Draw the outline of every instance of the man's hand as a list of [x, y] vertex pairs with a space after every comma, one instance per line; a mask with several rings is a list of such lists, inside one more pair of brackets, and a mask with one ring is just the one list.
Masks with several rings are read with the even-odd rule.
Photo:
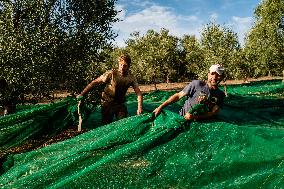
[[196, 116], [192, 115], [194, 114], [186, 113], [184, 116], [184, 117], [187, 121], [196, 119]]
[[154, 117], [157, 117], [160, 113], [162, 110], [161, 106], [157, 107], [153, 112], [154, 113]]
[[138, 106], [137, 112], [137, 116], [138, 115], [142, 114], [143, 110], [142, 107]]

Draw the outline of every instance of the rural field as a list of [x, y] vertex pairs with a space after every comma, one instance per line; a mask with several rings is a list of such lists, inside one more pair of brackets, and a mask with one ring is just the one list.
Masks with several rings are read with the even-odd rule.
[[[27, 142], [23, 145], [15, 148], [10, 149], [11, 152], [21, 152], [49, 145], [50, 144], [71, 138], [89, 130], [86, 128], [82, 128], [84, 129], [80, 132], [77, 131], [77, 125], [71, 125], [64, 130], [64, 131], [59, 134], [52, 136], [44, 136], [39, 140], [31, 140]], [[187, 82], [183, 82], [181, 83], [161, 83], [157, 84], [157, 89], [162, 91], [166, 91], [181, 90], [189, 83]], [[283, 78], [279, 77], [260, 77], [262, 78], [254, 79], [248, 79], [246, 82], [242, 80], [227, 80], [225, 84], [229, 86], [232, 85], [236, 85], [240, 84], [251, 83], [259, 81], [275, 80], [279, 80]], [[147, 93], [155, 91], [155, 89], [154, 84], [150, 85], [140, 85], [140, 88], [143, 93]], [[66, 92], [58, 92], [54, 95], [57, 100], [66, 98], [70, 94]], [[50, 103], [50, 100], [45, 100], [40, 103], [41, 104], [46, 104]], [[133, 89], [129, 88], [128, 94], [134, 93]], [[222, 87], [225, 83], [223, 81], [221, 85]]]
[[182, 88], [187, 83], [169, 84], [160, 84], [156, 87], [161, 90], [152, 92], [153, 85], [140, 87], [145, 93], [143, 106], [145, 113], [135, 117], [137, 106], [136, 96], [130, 92], [127, 98], [128, 114], [133, 115], [106, 125], [100, 125], [100, 109], [95, 109], [84, 120], [81, 133], [77, 131], [78, 115], [76, 97], [67, 97], [52, 103], [31, 106], [10, 116], [6, 116], [1, 119], [0, 146], [0, 159], [1, 167], [0, 188], [54, 188], [161, 188], [228, 188], [265, 188], [282, 187], [284, 166], [283, 155], [283, 137], [284, 109], [283, 98], [284, 86], [281, 78], [264, 78], [256, 81], [249, 80], [250, 84], [238, 85], [243, 81], [228, 81], [227, 91], [228, 95], [220, 112], [216, 118], [209, 120], [186, 122], [184, 118], [177, 113], [183, 103], [174, 103], [153, 120], [151, 111], [158, 105], [173, 94], [174, 90]]
[[[277, 77], [272, 77], [266, 76], [268, 77], [261, 77], [256, 79], [252, 78], [247, 79], [247, 81], [241, 80], [227, 80], [226, 82], [222, 82], [221, 85], [222, 87], [224, 84], [229, 85], [243, 84], [252, 82], [257, 81], [274, 80], [278, 79], [277, 80], [284, 78], [279, 76]], [[180, 90], [184, 88], [189, 82], [182, 82], [180, 83], [158, 83], [156, 86], [158, 90], [167, 91], [176, 90]], [[155, 91], [155, 86], [154, 84], [146, 85], [141, 85], [143, 84], [139, 85], [139, 86], [142, 92], [148, 92]], [[69, 95], [69, 93], [62, 91], [57, 91], [54, 95], [56, 99], [59, 99], [64, 98]], [[131, 88], [129, 88], [128, 93], [132, 93], [135, 91]], [[49, 101], [45, 101], [45, 103], [47, 102]]]
[[[225, 82], [221, 82], [222, 87], [224, 84], [228, 85], [243, 84], [256, 81], [260, 81], [271, 80], [280, 79], [283, 77], [272, 77], [266, 76], [268, 77], [261, 77], [256, 79], [252, 78], [247, 79], [247, 81], [241, 80], [228, 80]], [[157, 89], [160, 90], [179, 90], [184, 88], [189, 82], [184, 82], [180, 83], [161, 83], [157, 84]], [[154, 84], [150, 85], [140, 85], [140, 87], [141, 91], [146, 92], [154, 91], [155, 89], [155, 88]], [[130, 87], [129, 92], [134, 92], [132, 88], [131, 89]]]

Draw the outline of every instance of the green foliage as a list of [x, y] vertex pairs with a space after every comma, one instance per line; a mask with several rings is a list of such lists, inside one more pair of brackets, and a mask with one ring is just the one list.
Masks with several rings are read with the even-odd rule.
[[136, 73], [139, 80], [140, 81], [148, 83], [155, 83], [159, 81], [165, 81], [174, 77], [179, 66], [178, 58], [178, 54], [176, 50], [178, 45], [178, 38], [173, 36], [169, 34], [169, 31], [165, 29], [161, 29], [159, 33], [153, 30], [149, 30], [146, 34], [142, 36], [138, 33], [132, 33], [131, 37], [133, 38], [127, 41], [127, 46], [126, 50], [131, 55], [133, 62], [132, 66], [132, 70]]
[[44, 1], [40, 0], [25, 0], [21, 1], [0, 1], [0, 47], [3, 55], [0, 61], [0, 75], [16, 85], [18, 90], [22, 93], [31, 94], [35, 97], [41, 97], [49, 95], [54, 89], [60, 89], [60, 85], [71, 92], [79, 92], [87, 82], [88, 76], [88, 68], [93, 68], [94, 62], [101, 62], [102, 58], [100, 54], [104, 48], [108, 47], [108, 43], [115, 37], [110, 24], [117, 21], [115, 17], [117, 12], [114, 8], [115, 0], [98, 1], [90, 0], [89, 1], [55, 0]]
[[227, 78], [234, 78], [234, 72], [236, 61], [235, 63], [235, 58], [240, 49], [240, 46], [237, 38], [237, 34], [230, 29], [224, 26], [224, 27], [214, 23], [209, 23], [203, 30], [201, 34], [201, 47], [203, 51], [204, 61], [201, 61], [198, 66], [200, 70], [198, 76], [202, 78], [206, 78], [208, 72], [208, 68], [213, 64], [218, 64], [222, 65], [226, 68], [226, 72]]
[[249, 69], [250, 69], [245, 58], [245, 55], [243, 50], [242, 49], [233, 54], [233, 66], [235, 67], [232, 67], [231, 77], [234, 79], [241, 79], [245, 81], [246, 81], [249, 76]]
[[253, 67], [253, 76], [257, 77], [261, 76], [265, 76], [270, 74], [275, 75], [281, 75], [282, 71], [284, 68], [284, 29], [283, 24], [284, 8], [284, 4], [283, 0], [264, 0], [255, 10], [255, 14], [256, 20], [255, 24], [252, 29], [248, 35], [248, 39], [245, 48], [246, 57], [250, 66]]
[[200, 67], [199, 67], [204, 61], [204, 54], [199, 42], [198, 41], [195, 36], [193, 36], [185, 35], [181, 40], [183, 59], [184, 59], [186, 64], [185, 66], [189, 75], [193, 75], [197, 74], [200, 70]]
[[[205, 79], [210, 65], [215, 64], [223, 64], [226, 69], [227, 79], [245, 79], [252, 77], [264, 76], [268, 74], [281, 75], [284, 68], [284, 0], [264, 0], [255, 10], [256, 23], [248, 34], [245, 46], [241, 48], [237, 38], [237, 34], [225, 26], [221, 26], [215, 23], [208, 23], [201, 32], [201, 39], [197, 40], [195, 36], [185, 35], [181, 38], [171, 35], [169, 30], [163, 28], [158, 32], [149, 29], [144, 36], [137, 32], [132, 33], [126, 43], [126, 47], [120, 48], [114, 48], [111, 42], [117, 36], [111, 29], [111, 24], [119, 20], [115, 17], [118, 13], [114, 8], [116, 0], [99, 1], [95, 0], [78, 1], [68, 0], [38, 0], [0, 1], [0, 48], [1, 52], [0, 67], [0, 76], [5, 78], [16, 90], [16, 94], [25, 94], [37, 98], [48, 96], [56, 90], [65, 89], [72, 93], [79, 93], [91, 81], [107, 70], [117, 67], [117, 57], [123, 53], [128, 53], [132, 59], [131, 69], [140, 83], [149, 83], [187, 81], [196, 78]], [[100, 91], [98, 87], [90, 92], [90, 100], [97, 102]]]

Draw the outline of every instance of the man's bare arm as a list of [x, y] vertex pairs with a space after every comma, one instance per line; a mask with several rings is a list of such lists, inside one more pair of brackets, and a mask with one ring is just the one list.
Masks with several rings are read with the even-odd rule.
[[94, 85], [97, 85], [103, 83], [102, 79], [99, 77], [98, 78], [94, 80], [86, 86], [82, 92], [81, 91], [80, 96], [83, 96], [91, 90]]
[[143, 96], [141, 91], [139, 87], [134, 87], [134, 90], [137, 96], [137, 103], [138, 101], [137, 108], [137, 115], [140, 115], [143, 111]]
[[176, 93], [170, 97], [158, 107], [153, 111], [155, 115], [155, 117], [159, 115], [158, 114], [162, 111], [162, 109], [165, 107], [175, 102], [176, 102], [186, 95], [183, 91], [179, 91], [181, 92]]

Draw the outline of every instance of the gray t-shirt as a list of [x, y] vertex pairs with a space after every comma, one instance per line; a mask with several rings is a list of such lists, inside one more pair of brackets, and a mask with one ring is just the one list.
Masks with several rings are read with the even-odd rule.
[[194, 80], [189, 84], [182, 90], [186, 95], [187, 98], [183, 107], [180, 111], [179, 114], [183, 116], [196, 104], [200, 102], [201, 97], [201, 95], [203, 99], [205, 95], [207, 105], [208, 105], [209, 110], [210, 112], [215, 105], [222, 106], [225, 96], [224, 92], [218, 88], [213, 90], [214, 89], [209, 89], [209, 87], [206, 83], [206, 82], [199, 80]]

